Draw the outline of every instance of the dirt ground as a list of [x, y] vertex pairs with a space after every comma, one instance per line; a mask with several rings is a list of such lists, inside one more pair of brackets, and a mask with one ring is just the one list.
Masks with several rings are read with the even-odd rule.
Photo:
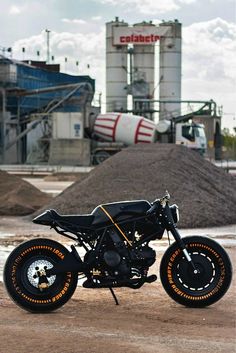
[[[17, 307], [9, 298], [1, 282], [0, 283], [0, 353], [135, 353], [236, 353], [236, 283], [234, 279], [228, 293], [217, 303], [205, 309], [194, 309], [186, 308], [172, 301], [165, 292], [159, 281], [150, 284], [146, 284], [138, 290], [124, 288], [115, 290], [121, 305], [116, 306], [108, 290], [96, 290], [79, 287], [70, 301], [60, 309], [50, 314], [30, 314]], [[44, 229], [30, 222], [27, 218], [1, 217], [0, 222], [0, 279], [1, 277], [1, 270], [7, 255], [12, 247], [27, 239], [42, 236], [63, 242], [65, 238], [58, 236], [48, 229]], [[230, 228], [224, 235], [224, 243], [235, 268], [236, 264], [236, 246], [232, 246], [232, 240], [235, 245], [235, 228]], [[151, 270], [149, 274], [158, 274], [158, 266], [167, 241], [161, 243], [161, 249], [154, 247], [157, 252], [157, 261]]]
[[[124, 289], [115, 289], [121, 305], [116, 306], [108, 290], [101, 289], [97, 290], [78, 287], [73, 297], [64, 307], [50, 314], [30, 314], [17, 307], [9, 298], [2, 284], [0, 284], [0, 353], [38, 353], [42, 352], [59, 353], [153, 353], [214, 353], [231, 353], [236, 352], [236, 331], [235, 327], [236, 319], [236, 281], [234, 280], [229, 291], [221, 301], [205, 309], [194, 309], [186, 308], [172, 301], [164, 291], [159, 281], [144, 285], [140, 290]], [[236, 259], [235, 246], [226, 249], [235, 265]], [[152, 274], [159, 269], [154, 267]]]

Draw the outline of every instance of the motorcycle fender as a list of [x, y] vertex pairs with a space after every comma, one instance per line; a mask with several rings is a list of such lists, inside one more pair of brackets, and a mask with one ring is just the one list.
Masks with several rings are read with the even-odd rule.
[[60, 273], [71, 272], [86, 272], [87, 269], [88, 271], [88, 265], [84, 263], [77, 252], [77, 251], [72, 248], [71, 252], [65, 255], [64, 259], [59, 262], [55, 264], [53, 268], [46, 270], [46, 276], [49, 277]]

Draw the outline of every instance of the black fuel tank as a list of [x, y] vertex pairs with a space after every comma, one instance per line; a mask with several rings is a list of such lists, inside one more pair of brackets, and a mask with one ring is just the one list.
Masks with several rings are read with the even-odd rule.
[[126, 201], [111, 203], [103, 204], [98, 206], [94, 209], [92, 213], [95, 217], [93, 223], [93, 225], [108, 223], [110, 223], [109, 217], [103, 210], [107, 211], [112, 218], [115, 222], [128, 221], [135, 217], [139, 217], [146, 214], [146, 212], [151, 206], [149, 202], [145, 200], [135, 200], [133, 201]]

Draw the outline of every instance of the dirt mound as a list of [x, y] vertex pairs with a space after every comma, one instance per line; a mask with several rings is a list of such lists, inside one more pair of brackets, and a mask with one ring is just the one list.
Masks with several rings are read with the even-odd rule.
[[162, 196], [167, 189], [171, 195], [171, 203], [177, 203], [180, 209], [180, 227], [201, 227], [222, 225], [236, 223], [236, 178], [228, 174], [204, 159], [195, 152], [181, 146], [166, 144], [151, 144], [149, 145], [137, 145], [127, 148], [97, 167], [89, 173], [88, 177], [81, 181], [75, 183], [52, 201], [46, 208], [53, 208], [62, 213], [69, 214], [90, 213], [95, 206], [101, 203], [135, 199], [146, 199], [150, 201]]
[[39, 190], [32, 185], [22, 179], [21, 178], [3, 171], [0, 171], [0, 215], [16, 215], [18, 216], [30, 214], [42, 207], [50, 201], [51, 197], [44, 193]]

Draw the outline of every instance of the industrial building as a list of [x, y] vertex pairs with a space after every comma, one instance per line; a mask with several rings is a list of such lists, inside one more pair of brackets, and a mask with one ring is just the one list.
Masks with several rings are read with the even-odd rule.
[[[159, 116], [160, 119], [166, 119], [170, 118], [174, 115], [180, 115], [181, 111], [180, 103], [181, 99], [181, 61], [182, 25], [177, 20], [173, 21], [164, 22], [157, 26], [149, 22], [143, 22], [135, 24], [131, 26], [127, 23], [116, 18], [115, 20], [106, 24], [106, 80], [107, 94], [106, 99], [107, 111], [127, 111], [127, 97], [128, 93], [132, 95], [133, 99], [133, 111], [135, 108], [135, 101], [140, 105], [140, 99], [159, 99], [160, 103]], [[155, 66], [159, 60], [159, 77], [158, 82], [155, 82]], [[155, 43], [159, 43], [160, 48], [159, 53], [159, 58], [155, 57]], [[153, 110], [153, 104], [151, 101], [148, 108]], [[159, 97], [156, 97], [156, 91], [158, 87]]]
[[[0, 57], [0, 142], [1, 154], [0, 152], [1, 163], [34, 163], [47, 162], [55, 164], [59, 163], [56, 159], [59, 137], [65, 140], [72, 138], [76, 138], [76, 150], [78, 163], [84, 164], [83, 154], [90, 153], [89, 147], [90, 143], [83, 139], [84, 135], [84, 117], [86, 114], [86, 107], [91, 105], [95, 89], [95, 81], [88, 76], [73, 76], [59, 72], [60, 68], [59, 65], [48, 65], [44, 62], [21, 62], [3, 57]], [[60, 162], [63, 163], [63, 158], [70, 162], [70, 156], [74, 151], [67, 151], [66, 146], [63, 146], [64, 158], [59, 150]], [[55, 123], [55, 128], [52, 135], [51, 125], [53, 120]], [[65, 124], [70, 119], [74, 124]], [[51, 149], [47, 148], [49, 143], [51, 143]], [[70, 127], [74, 131], [67, 131]], [[63, 144], [63, 140], [59, 143]]]
[[[87, 166], [94, 162], [98, 163], [127, 145], [122, 138], [123, 133], [118, 125], [119, 134], [115, 136], [117, 124], [113, 119], [99, 115], [101, 107], [93, 107], [92, 102], [95, 90], [95, 80], [88, 76], [73, 76], [60, 72], [60, 65], [49, 65], [45, 62], [33, 61], [26, 61], [22, 62], [0, 56], [0, 163], [25, 163], [34, 164], [45, 163], [53, 165], [80, 165]], [[171, 134], [173, 135], [173, 122], [191, 122], [190, 124], [204, 124], [208, 144], [207, 155], [212, 158], [220, 159], [221, 150], [221, 118], [218, 114], [216, 104], [213, 100], [203, 101], [185, 101], [181, 100], [182, 40], [181, 24], [177, 20], [164, 22], [157, 26], [149, 22], [142, 22], [131, 25], [117, 18], [106, 24], [106, 114], [112, 112], [142, 116], [154, 123], [155, 120], [172, 122]], [[100, 133], [96, 133], [98, 122], [97, 118], [104, 121], [112, 120], [113, 127], [103, 125], [103, 136], [109, 136], [108, 130], [112, 131], [112, 138], [108, 138], [102, 141]], [[175, 142], [174, 137], [169, 133], [158, 136], [154, 141], [165, 142]], [[196, 102], [200, 108], [195, 112], [190, 106]], [[159, 77], [155, 80], [155, 70], [158, 62]], [[159, 42], [159, 54], [158, 59], [155, 46]], [[190, 107], [189, 111], [183, 110], [183, 105]], [[139, 142], [136, 135], [133, 143]], [[127, 103], [132, 96], [131, 104]], [[148, 132], [139, 132], [143, 134]]]
[[[221, 117], [217, 109], [216, 103], [212, 100], [202, 101], [191, 100], [183, 101], [181, 95], [182, 49], [182, 26], [178, 20], [170, 21], [164, 21], [158, 25], [155, 25], [151, 22], [142, 22], [131, 25], [126, 22], [120, 20], [117, 16], [114, 21], [108, 22], [106, 26], [106, 103], [107, 111], [114, 111], [131, 112], [135, 114], [144, 116], [151, 120], [170, 120], [174, 119], [178, 120], [187, 121], [191, 120], [196, 123], [200, 123], [205, 125], [205, 131], [208, 143], [207, 155], [211, 158], [219, 159], [221, 156]], [[128, 105], [128, 95], [132, 95], [132, 100], [131, 109]], [[159, 43], [159, 51], [155, 51], [155, 44]], [[163, 142], [167, 142], [166, 136], [162, 136]], [[155, 81], [155, 71], [158, 71], [158, 76]], [[191, 107], [198, 106], [195, 110]]]

